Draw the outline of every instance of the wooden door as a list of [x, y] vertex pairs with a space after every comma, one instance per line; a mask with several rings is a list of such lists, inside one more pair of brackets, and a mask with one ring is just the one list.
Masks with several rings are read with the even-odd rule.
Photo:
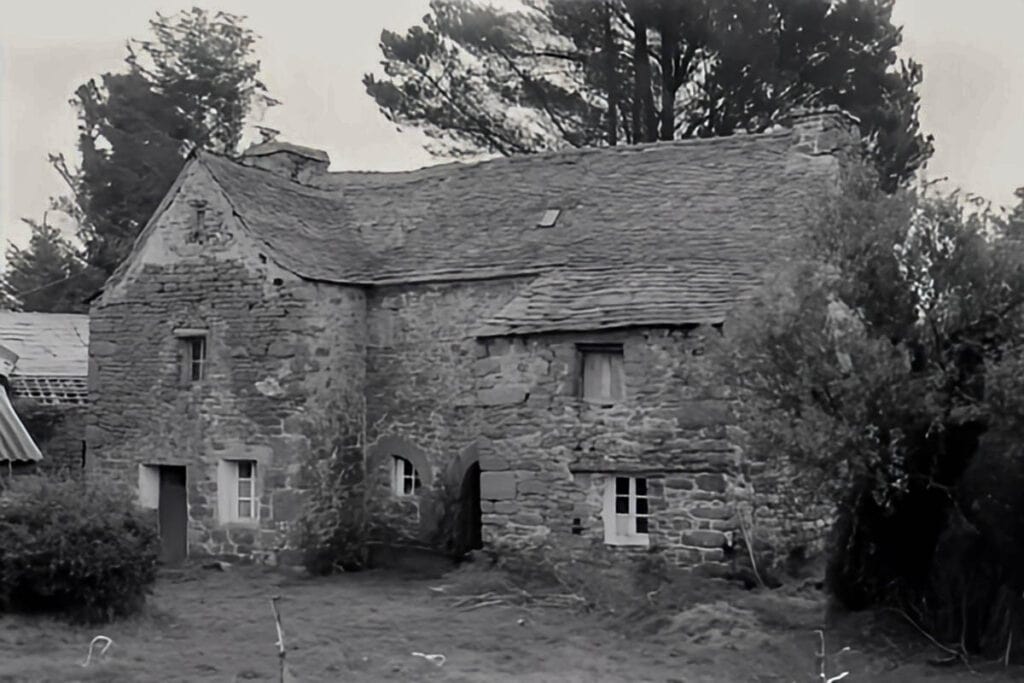
[[188, 522], [186, 476], [186, 468], [182, 466], [160, 466], [159, 498], [158, 507], [159, 532], [161, 544], [160, 561], [165, 564], [178, 564], [187, 557], [187, 526]]

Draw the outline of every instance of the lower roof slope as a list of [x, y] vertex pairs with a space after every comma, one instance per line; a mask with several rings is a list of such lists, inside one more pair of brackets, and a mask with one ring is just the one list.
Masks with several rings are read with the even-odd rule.
[[[764, 268], [784, 254], [797, 226], [805, 224], [814, 201], [835, 179], [837, 164], [829, 149], [816, 154], [797, 150], [798, 136], [791, 128], [763, 134], [529, 155], [471, 164], [452, 164], [399, 173], [332, 172], [317, 179], [314, 187], [216, 155], [201, 152], [199, 159], [218, 181], [242, 222], [263, 242], [281, 265], [308, 279], [363, 285], [526, 275], [540, 275], [519, 297], [482, 323], [481, 334], [511, 334], [556, 329], [594, 329], [635, 324], [679, 324], [722, 320], [727, 309], [756, 283]], [[559, 211], [553, 227], [540, 227], [541, 216], [551, 209]]]

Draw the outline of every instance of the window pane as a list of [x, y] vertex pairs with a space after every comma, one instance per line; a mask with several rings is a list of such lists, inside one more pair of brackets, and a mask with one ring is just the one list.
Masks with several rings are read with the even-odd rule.
[[238, 493], [240, 498], [252, 498], [252, 480], [240, 480], [238, 486]]
[[623, 365], [623, 357], [619, 354], [609, 354], [608, 359], [610, 377], [609, 382], [609, 396], [616, 400], [621, 400], [624, 394], [623, 389], [623, 380], [624, 376]]
[[615, 488], [616, 495], [628, 495], [630, 487], [630, 478], [626, 477], [616, 477]]
[[636, 498], [636, 509], [635, 511], [637, 515], [644, 515], [648, 514], [648, 498]]
[[648, 517], [636, 517], [636, 533], [644, 534], [648, 533]]
[[240, 518], [252, 518], [252, 501], [248, 500], [240, 500], [238, 504], [239, 508], [238, 514]]
[[253, 463], [250, 461], [238, 461], [238, 477], [241, 479], [251, 479], [253, 471]]
[[630, 512], [629, 507], [629, 500], [628, 496], [616, 496], [615, 501], [615, 512], [618, 514], [627, 514]]
[[615, 527], [616, 535], [620, 537], [633, 535], [635, 523], [633, 517], [626, 515], [617, 515], [615, 519]]
[[599, 354], [588, 352], [583, 353], [583, 397], [587, 399], [600, 399], [604, 397], [602, 384], [601, 365]]
[[635, 481], [636, 481], [636, 496], [647, 496], [647, 483], [646, 478], [641, 478], [637, 477]]
[[195, 381], [203, 379], [203, 363], [200, 361], [193, 361], [191, 365], [191, 373], [190, 375], [192, 380]]

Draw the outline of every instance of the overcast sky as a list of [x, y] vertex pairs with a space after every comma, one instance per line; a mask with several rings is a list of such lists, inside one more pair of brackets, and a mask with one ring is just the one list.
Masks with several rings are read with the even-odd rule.
[[[156, 11], [171, 13], [195, 4], [248, 16], [247, 25], [263, 37], [256, 48], [263, 64], [263, 79], [272, 95], [284, 103], [268, 112], [263, 123], [282, 131], [282, 139], [327, 150], [332, 160], [332, 169], [402, 170], [432, 163], [418, 134], [398, 131], [382, 117], [361, 86], [361, 75], [379, 63], [378, 37], [383, 28], [402, 30], [421, 19], [429, 0], [394, 0], [318, 2], [314, 0], [228, 0], [185, 2], [174, 0], [37, 0], [0, 10], [0, 229], [3, 239], [24, 243], [27, 232], [19, 217], [41, 217], [49, 196], [63, 192], [61, 181], [46, 162], [48, 152], [74, 153], [76, 133], [74, 112], [68, 102], [76, 86], [91, 77], [122, 67], [126, 38], [147, 36], [148, 21]], [[953, 184], [1002, 204], [1010, 204], [1013, 189], [1024, 184], [1024, 0], [896, 0], [896, 22], [905, 26], [903, 53], [924, 64], [922, 124], [935, 137], [936, 152], [927, 172], [929, 178], [948, 177]]]

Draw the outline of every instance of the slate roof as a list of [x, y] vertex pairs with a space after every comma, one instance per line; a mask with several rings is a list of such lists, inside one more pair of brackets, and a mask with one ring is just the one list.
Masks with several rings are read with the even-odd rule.
[[[790, 128], [764, 134], [530, 155], [469, 164], [450, 164], [401, 173], [326, 173], [314, 188], [219, 156], [202, 153], [199, 158], [221, 185], [241, 220], [285, 267], [309, 279], [365, 285], [526, 275], [538, 277], [513, 301], [482, 323], [481, 334], [509, 334], [558, 329], [597, 329], [652, 323], [677, 324], [719, 320], [768, 265], [784, 254], [795, 227], [805, 223], [813, 201], [835, 177], [836, 159], [828, 152], [812, 154], [795, 151], [796, 135]], [[554, 227], [537, 227], [543, 213], [553, 208], [561, 211]]]
[[81, 404], [86, 402], [87, 392], [89, 326], [87, 315], [0, 311], [0, 345], [14, 352], [18, 357], [10, 378], [11, 389], [14, 395], [32, 398], [43, 403], [60, 404]]

